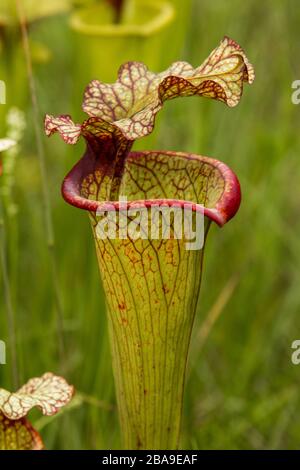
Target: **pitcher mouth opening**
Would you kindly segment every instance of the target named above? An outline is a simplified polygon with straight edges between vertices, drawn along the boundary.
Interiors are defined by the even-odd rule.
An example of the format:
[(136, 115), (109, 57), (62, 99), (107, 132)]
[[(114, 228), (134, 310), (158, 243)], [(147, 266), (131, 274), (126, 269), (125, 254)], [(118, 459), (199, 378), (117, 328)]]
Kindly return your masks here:
[[(132, 151), (127, 155), (126, 160), (136, 161), (140, 158), (153, 155), (158, 153), (169, 158), (176, 157), (180, 157), (190, 161), (192, 160), (210, 166), (217, 171), (224, 184), (222, 193), (212, 207), (207, 207), (204, 205), (191, 200), (173, 198), (145, 199), (127, 200), (125, 207), (127, 209), (151, 208), (154, 204), (158, 204), (175, 207), (183, 208), (185, 204), (190, 204), (191, 210), (202, 213), (211, 220), (222, 226), (227, 222), (235, 215), (239, 208), (241, 200), (241, 192), (239, 182), (234, 172), (224, 163), (218, 160), (208, 157), (180, 152), (164, 151)], [(102, 211), (119, 210), (124, 209), (124, 204), (117, 201), (100, 201), (88, 198), (82, 195), (82, 182), (88, 175), (93, 174), (97, 164), (97, 157), (88, 150), (85, 154), (66, 176), (62, 185), (62, 195), (66, 202), (73, 206), (87, 211), (96, 213), (100, 209)], [(207, 176), (208, 181), (211, 176)]]
[[(167, 1), (160, 3), (154, 3), (148, 0), (143, 0), (139, 6), (138, 4), (136, 13), (138, 20), (135, 17), (131, 22), (125, 23), (110, 23), (103, 20), (103, 12), (100, 5), (85, 6), (71, 16), (70, 24), (74, 30), (91, 36), (116, 37), (147, 37), (160, 31), (165, 26), (172, 22), (175, 16), (174, 6)], [(142, 12), (143, 21), (137, 16)]]

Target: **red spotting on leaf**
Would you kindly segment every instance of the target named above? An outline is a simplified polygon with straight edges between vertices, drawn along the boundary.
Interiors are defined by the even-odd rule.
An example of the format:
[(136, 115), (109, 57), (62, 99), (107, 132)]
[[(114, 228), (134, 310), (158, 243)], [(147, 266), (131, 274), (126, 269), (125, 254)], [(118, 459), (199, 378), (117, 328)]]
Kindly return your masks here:
[(26, 418), (22, 418), (17, 420), (11, 420), (7, 418), (4, 414), (0, 412), (0, 450), (40, 450), (44, 449), (44, 445), (40, 435), (32, 426)]

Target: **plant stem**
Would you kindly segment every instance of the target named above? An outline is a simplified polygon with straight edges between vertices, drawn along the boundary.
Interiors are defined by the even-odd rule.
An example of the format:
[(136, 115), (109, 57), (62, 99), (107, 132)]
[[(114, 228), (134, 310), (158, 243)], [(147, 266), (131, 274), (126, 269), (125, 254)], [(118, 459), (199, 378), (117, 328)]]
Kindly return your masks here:
[(130, 23), (132, 20), (133, 19), (136, 7), (136, 0), (124, 0), (120, 14), (120, 22), (123, 23)]
[(63, 314), (61, 294), (58, 281), (55, 254), (54, 250), (55, 246), (55, 242), (53, 226), (51, 205), (47, 181), (47, 173), (46, 169), (44, 148), (41, 136), (41, 131), (39, 123), (41, 122), (38, 102), (34, 77), (26, 23), (26, 19), (22, 7), (20, 0), (16, 0), (16, 4), (19, 20), (25, 57), (33, 111), (34, 115), (33, 123), (34, 127), (37, 150), (42, 184), (43, 199), (45, 223), (45, 228), (48, 248), (51, 261), (51, 268), (54, 290), (56, 306), (56, 311), (57, 333), (59, 345), (59, 351), (62, 361), (65, 355), (65, 350), (63, 329)]
[(110, 5), (115, 9), (115, 23), (118, 24), (120, 23), (122, 12), (124, 0), (107, 0)]
[(19, 385), (19, 377), (17, 355), (16, 335), (15, 314), (12, 301), (11, 289), (8, 271), (7, 262), (6, 250), (5, 231), (4, 218), (2, 212), (2, 203), (0, 209), (0, 252), (2, 275), (3, 275), (4, 293), (7, 316), (7, 322), (8, 328), (12, 362), (12, 381), (14, 389), (17, 389)]

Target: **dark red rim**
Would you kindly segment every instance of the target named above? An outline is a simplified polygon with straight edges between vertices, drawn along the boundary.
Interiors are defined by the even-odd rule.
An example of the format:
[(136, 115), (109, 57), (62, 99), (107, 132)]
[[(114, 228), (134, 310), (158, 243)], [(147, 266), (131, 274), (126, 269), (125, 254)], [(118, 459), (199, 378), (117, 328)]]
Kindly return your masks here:
[[(184, 204), (191, 204), (191, 209), (202, 213), (221, 227), (235, 215), (239, 208), (241, 200), (241, 194), (240, 185), (236, 175), (227, 165), (213, 158), (180, 152), (160, 151), (160, 154), (172, 156), (177, 155), (190, 160), (197, 160), (200, 162), (204, 162), (218, 169), (225, 182), (225, 186), (222, 195), (216, 204), (214, 208), (207, 208), (192, 201), (172, 199), (155, 199), (128, 201), (127, 203), (121, 203), (118, 201), (112, 201), (100, 202), (84, 198), (80, 193), (81, 183), (85, 177), (93, 171), (95, 159), (88, 150), (86, 153), (72, 169), (65, 178), (62, 185), (62, 195), (66, 202), (78, 208), (91, 212), (95, 212), (99, 209), (104, 211), (124, 209), (137, 209), (145, 207), (150, 207), (154, 204), (162, 204), (174, 207), (183, 207)], [(142, 152), (130, 152), (129, 158), (139, 158), (148, 154), (158, 153), (158, 151), (146, 151)]]

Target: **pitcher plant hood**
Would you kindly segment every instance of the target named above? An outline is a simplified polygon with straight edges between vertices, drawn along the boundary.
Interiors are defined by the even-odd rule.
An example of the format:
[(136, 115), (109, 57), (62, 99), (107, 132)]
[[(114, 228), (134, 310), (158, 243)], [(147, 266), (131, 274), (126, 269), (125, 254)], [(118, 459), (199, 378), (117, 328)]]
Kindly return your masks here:
[(74, 123), (69, 115), (62, 115), (58, 117), (46, 115), (45, 128), (48, 136), (55, 132), (59, 132), (64, 141), (74, 145), (82, 134), (88, 141), (113, 134), (119, 139), (133, 141), (149, 134), (153, 131), (156, 114), (160, 111), (165, 101), (173, 98), (197, 95), (222, 101), (231, 107), (236, 106), (241, 98), (244, 83), (252, 83), (254, 79), (254, 70), (241, 47), (232, 39), (225, 37), (220, 44), (199, 67), (194, 68), (187, 62), (175, 62), (164, 72), (156, 74), (148, 70), (145, 64), (137, 62), (128, 62), (120, 67), (117, 81), (113, 84), (106, 84), (94, 79), (87, 87), (84, 95), (83, 110), (90, 116), (82, 125)]
[(12, 393), (4, 389), (0, 388), (0, 450), (39, 450), (45, 448), (41, 437), (28, 420), (27, 415), (32, 408), (36, 407), (40, 409), (44, 415), (51, 416), (58, 412), (61, 408), (68, 404), (72, 398), (74, 393), (74, 388), (67, 383), (65, 379), (49, 372), (40, 377), (31, 379), (16, 392)]
[[(89, 116), (82, 125), (74, 123), (69, 115), (53, 116), (47, 115), (45, 119), (45, 130), (48, 137), (57, 131), (66, 143), (75, 144), (81, 135), (87, 140), (87, 153), (66, 178), (63, 185), (63, 196), (71, 204), (93, 212), (104, 205), (104, 201), (110, 201), (118, 208), (117, 196), (120, 192), (120, 184), (125, 190), (123, 182), (128, 179), (125, 174), (132, 170), (131, 163), (141, 157), (146, 168), (148, 164), (146, 154), (129, 152), (134, 140), (150, 134), (153, 130), (156, 116), (166, 100), (181, 97), (197, 95), (218, 100), (232, 107), (237, 105), (242, 95), (244, 83), (252, 83), (254, 79), (254, 70), (241, 47), (232, 39), (225, 37), (220, 44), (199, 67), (193, 68), (188, 62), (175, 62), (164, 72), (157, 74), (150, 72), (144, 64), (136, 62), (129, 62), (120, 67), (117, 81), (113, 84), (106, 84), (94, 79), (87, 87), (84, 94), (83, 109)], [(234, 173), (224, 164), (213, 159), (203, 158), (200, 163), (199, 157), (175, 153), (161, 152), (158, 161), (163, 158), (166, 169), (170, 167), (166, 177), (172, 179), (172, 158), (186, 159), (186, 167), (192, 167), (191, 161), (198, 160), (202, 169), (215, 166), (214, 171), (219, 180), (219, 184), (224, 190), (218, 199), (214, 201), (214, 206), (203, 207), (203, 198), (192, 200), (196, 203), (194, 210), (204, 211), (208, 217), (222, 225), (234, 215), (240, 204), (240, 188)], [(161, 192), (156, 198), (172, 203), (179, 200), (179, 194), (173, 191), (168, 194)], [(88, 189), (98, 184), (94, 179), (96, 172), (101, 189), (95, 194)], [(152, 154), (151, 162), (153, 175), (159, 170), (160, 163), (153, 165), (154, 155)], [(139, 208), (139, 200), (129, 201), (129, 206)], [(154, 201), (148, 198), (141, 201), (143, 205), (149, 205)], [(187, 171), (183, 164), (183, 174)]]

